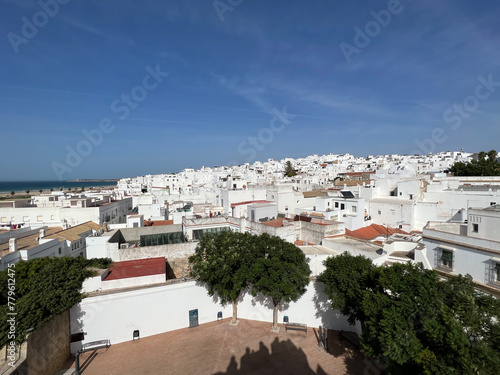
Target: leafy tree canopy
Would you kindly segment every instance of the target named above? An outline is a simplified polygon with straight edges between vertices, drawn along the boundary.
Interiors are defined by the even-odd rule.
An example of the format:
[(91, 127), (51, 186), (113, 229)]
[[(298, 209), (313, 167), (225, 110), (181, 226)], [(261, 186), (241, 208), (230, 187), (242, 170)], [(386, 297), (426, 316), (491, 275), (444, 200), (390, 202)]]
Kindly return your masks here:
[(500, 163), (497, 158), (497, 153), (495, 150), (491, 150), (487, 153), (483, 151), (478, 153), (477, 158), (465, 163), (463, 162), (455, 162), (448, 172), (452, 172), (457, 176), (500, 176)]
[(237, 299), (241, 291), (248, 287), (249, 271), (252, 261), (254, 253), (252, 251), (252, 235), (247, 233), (238, 233), (230, 231), (226, 231), (215, 234), (208, 233), (204, 235), (196, 247), (195, 254), (188, 259), (192, 265), (191, 276), (206, 284), (210, 296), (217, 294), (223, 304), (230, 303)]
[[(95, 274), (87, 267), (108, 268), (111, 263), (111, 259), (105, 258), (88, 260), (82, 257), (43, 257), (17, 263), (12, 267), (0, 272), (0, 315), (5, 318), (8, 312), (16, 311), (16, 342), (23, 342), (26, 330), (32, 328), (37, 329), (54, 316), (60, 314), (82, 300), (83, 296), (81, 292), (83, 281)], [(11, 277), (15, 279), (15, 310), (10, 310), (8, 304), (8, 281)], [(0, 325), (0, 347), (10, 341), (7, 334), (9, 326), (6, 319), (2, 319)]]
[(285, 171), (285, 176), (290, 177), (296, 176), (297, 174), (296, 170), (293, 167), (290, 161), (288, 161), (286, 162)]
[(266, 233), (255, 238), (256, 244), (255, 248), (258, 253), (252, 266), (251, 271), (252, 294), (256, 296), (259, 292), (271, 299), (274, 305), (273, 323), (273, 327), (277, 329), (277, 314), (280, 301), (288, 302), (295, 301), (304, 293), (309, 282), (309, 277), (311, 273), (306, 256), (298, 247), (275, 236), (270, 236)]
[(371, 261), (363, 257), (344, 254), (325, 261), (326, 269), (319, 279), (325, 283), (325, 292), (331, 300), (333, 308), (338, 308), (352, 322), (359, 320), (362, 326), (362, 338), (363, 352), (369, 356), (382, 358), (388, 365), (388, 373), (397, 374), (403, 373), (410, 374), (497, 374), (500, 362), (500, 301), (494, 297), (477, 292), (470, 276), (457, 276), (442, 282), (434, 271), (423, 269), (422, 265), (398, 264), (388, 267), (378, 267), (371, 265)]

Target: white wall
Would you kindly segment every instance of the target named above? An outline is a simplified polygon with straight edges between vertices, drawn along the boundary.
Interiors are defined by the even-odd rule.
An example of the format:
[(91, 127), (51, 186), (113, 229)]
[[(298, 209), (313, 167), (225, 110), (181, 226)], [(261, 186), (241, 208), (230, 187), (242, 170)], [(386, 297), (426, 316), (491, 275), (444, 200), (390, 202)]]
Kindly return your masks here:
[[(222, 311), (224, 318), (232, 316), (232, 305), (222, 307), (215, 298), (209, 297), (205, 287), (196, 285), (194, 281), (85, 298), (78, 304), (71, 308), (71, 333), (86, 332), (84, 341), (70, 344), (73, 353), (85, 343), (109, 338), (113, 344), (132, 340), (133, 331), (139, 329), (141, 338), (179, 329), (189, 327), (189, 310), (198, 309), (199, 323), (202, 324), (217, 320), (217, 312)], [(282, 305), (278, 317), (278, 322), (282, 324), (284, 315), (288, 315), (290, 322), (304, 323), (313, 327), (321, 325), (330, 329), (338, 330), (342, 329), (360, 332), (360, 326), (350, 326), (345, 318), (331, 308), (321, 283), (311, 282), (306, 293), (296, 302)], [(273, 312), (268, 300), (260, 296), (254, 297), (246, 293), (238, 304), (238, 318), (272, 322)]]
[(102, 290), (118, 289), (119, 288), (133, 287), (152, 284), (161, 283), (166, 281), (166, 274), (158, 274), (156, 275), (152, 275), (136, 277), (127, 278), (112, 280), (106, 280), (102, 281)]

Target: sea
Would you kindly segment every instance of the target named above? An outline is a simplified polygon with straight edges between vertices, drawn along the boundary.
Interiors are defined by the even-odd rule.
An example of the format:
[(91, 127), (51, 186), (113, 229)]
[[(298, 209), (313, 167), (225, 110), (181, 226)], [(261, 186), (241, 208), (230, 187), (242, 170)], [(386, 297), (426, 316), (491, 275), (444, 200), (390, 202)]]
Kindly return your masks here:
[(12, 191), (25, 193), (26, 190), (30, 190), (30, 192), (37, 192), (41, 189), (43, 189), (45, 193), (49, 193), (52, 188), (55, 192), (61, 188), (65, 190), (69, 188), (80, 190), (83, 186), (85, 189), (95, 187), (111, 186), (115, 187), (118, 183), (115, 181), (104, 181), (94, 180), (92, 181), (0, 181), (0, 194), (7, 194)]

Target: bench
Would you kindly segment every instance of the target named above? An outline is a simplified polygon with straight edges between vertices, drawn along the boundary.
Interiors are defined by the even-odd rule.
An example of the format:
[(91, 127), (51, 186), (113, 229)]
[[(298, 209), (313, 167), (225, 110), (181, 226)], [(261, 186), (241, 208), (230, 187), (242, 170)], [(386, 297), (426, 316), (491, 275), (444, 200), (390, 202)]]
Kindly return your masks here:
[(361, 343), (359, 338), (357, 334), (356, 333), (342, 330), (339, 333), (339, 339), (344, 339), (348, 341), (352, 344), (353, 344), (356, 349), (356, 350), (360, 350), (361, 346)]
[(109, 348), (111, 345), (109, 338), (105, 340), (100, 340), (91, 342), (84, 344), (80, 350), (78, 351), (81, 353), (85, 353), (86, 351), (95, 350), (103, 348)]
[(291, 330), (295, 330), (304, 331), (306, 334), (307, 336), (307, 324), (299, 323), (286, 322), (285, 325), (285, 329), (286, 333), (289, 329)]

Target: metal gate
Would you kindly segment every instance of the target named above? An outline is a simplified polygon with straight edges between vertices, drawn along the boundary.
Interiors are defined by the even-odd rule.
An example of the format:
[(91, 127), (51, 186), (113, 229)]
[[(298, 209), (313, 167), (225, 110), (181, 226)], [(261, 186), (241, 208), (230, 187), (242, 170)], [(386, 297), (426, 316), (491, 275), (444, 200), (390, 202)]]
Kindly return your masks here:
[(196, 309), (194, 310), (190, 310), (189, 313), (189, 328), (197, 327), (199, 325), (198, 320), (198, 310)]

